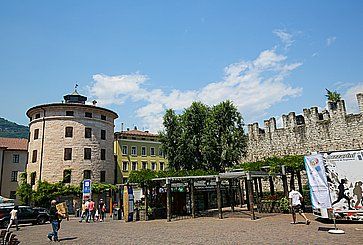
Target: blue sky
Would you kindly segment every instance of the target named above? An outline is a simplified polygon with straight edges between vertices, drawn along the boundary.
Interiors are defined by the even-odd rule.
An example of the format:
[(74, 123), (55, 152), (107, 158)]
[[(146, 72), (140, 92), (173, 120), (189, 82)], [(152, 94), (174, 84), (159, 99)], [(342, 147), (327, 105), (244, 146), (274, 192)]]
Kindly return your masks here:
[(325, 107), (325, 87), (340, 92), (348, 105), (348, 111), (356, 111), (354, 93), (363, 92), (363, 1), (344, 2), (340, 1), (165, 1), (146, 1), (0, 1), (0, 116), (21, 124), (27, 124), (26, 110), (35, 105), (61, 101), (63, 95), (72, 91), (75, 83), (79, 83), (79, 92), (98, 101), (98, 105), (115, 110), (120, 115), (115, 125), (118, 131), (122, 121), (128, 128), (136, 125), (142, 129), (156, 131), (160, 128), (161, 118), (166, 108), (173, 108), (179, 111), (190, 105), (191, 101), (198, 100), (211, 105), (230, 98), (238, 107), (246, 122), (262, 121), (272, 116), (278, 117), (291, 111), (301, 113), (303, 108), (314, 106)]

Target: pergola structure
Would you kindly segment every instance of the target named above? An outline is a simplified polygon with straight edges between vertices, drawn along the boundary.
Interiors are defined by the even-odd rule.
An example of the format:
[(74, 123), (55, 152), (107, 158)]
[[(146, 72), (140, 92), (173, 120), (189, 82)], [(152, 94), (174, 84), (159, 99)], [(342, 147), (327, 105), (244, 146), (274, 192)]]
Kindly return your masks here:
[[(262, 196), (262, 178), (268, 178), (270, 183), (270, 190), (272, 195), (274, 192), (272, 177), (268, 172), (260, 171), (245, 171), (237, 169), (230, 172), (222, 173), (217, 175), (195, 176), (172, 177), (160, 178), (156, 178), (152, 179), (153, 182), (157, 182), (166, 189), (166, 197), (167, 221), (171, 221), (172, 215), (172, 185), (174, 187), (180, 185), (188, 185), (190, 190), (191, 208), (191, 214), (192, 218), (196, 218), (195, 191), (195, 187), (211, 186), (215, 186), (217, 197), (218, 216), (221, 220), (223, 218), (222, 205), (221, 184), (227, 182), (229, 190), (233, 193), (234, 192), (232, 185), (237, 183), (241, 206), (244, 202), (243, 191), (244, 187), (246, 192), (247, 207), (251, 214), (251, 219), (255, 221), (256, 217), (254, 211), (255, 200), (254, 197), (254, 188), (261, 198)], [(284, 195), (288, 196), (287, 181), (285, 167), (282, 165), (282, 173), (276, 175), (281, 175), (284, 189)], [(145, 191), (145, 210), (148, 210), (147, 195), (147, 191)], [(230, 199), (231, 209), (234, 212), (234, 193), (233, 198)], [(245, 186), (241, 185), (241, 180), (244, 180)], [(145, 220), (147, 220), (147, 212), (145, 212)], [(255, 188), (252, 187), (254, 182)]]

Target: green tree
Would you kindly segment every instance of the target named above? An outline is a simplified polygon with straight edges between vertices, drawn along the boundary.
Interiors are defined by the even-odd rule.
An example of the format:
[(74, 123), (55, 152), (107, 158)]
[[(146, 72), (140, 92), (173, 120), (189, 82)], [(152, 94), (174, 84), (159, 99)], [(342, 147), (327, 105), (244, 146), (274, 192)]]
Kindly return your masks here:
[(20, 204), (23, 205), (30, 205), (30, 204), (32, 201), (34, 191), (33, 191), (31, 186), (26, 180), (27, 178), (26, 173), (22, 173), (20, 176), (20, 183), (17, 189), (16, 194), (20, 199)]
[(183, 129), (181, 138), (182, 146), (182, 150), (181, 152), (184, 163), (184, 169), (203, 169), (203, 158), (202, 151), (203, 145), (202, 138), (205, 130), (204, 130), (209, 111), (208, 107), (200, 102), (193, 102), (191, 106), (185, 110), (181, 117), (181, 125)]
[(182, 135), (182, 130), (179, 116), (175, 114), (175, 113), (172, 109), (168, 109), (165, 114), (163, 118), (163, 123), (165, 130), (160, 133), (160, 140), (162, 144), (162, 148), (168, 159), (169, 167), (176, 169), (181, 169), (183, 164), (180, 154), (181, 148), (181, 144), (180, 140)]
[(333, 91), (333, 92), (327, 89), (326, 88), (327, 94), (324, 96), (326, 96), (328, 100), (335, 103), (340, 100), (341, 100), (341, 94), (336, 91)]
[(212, 169), (219, 172), (224, 170), (226, 167), (230, 167), (237, 163), (242, 156), (245, 155), (246, 143), (246, 136), (243, 129), (243, 121), (242, 117), (235, 106), (233, 105), (231, 101), (227, 100), (217, 105), (212, 107), (206, 122), (206, 126), (203, 135), (203, 147), (202, 151), (204, 155), (207, 168)]

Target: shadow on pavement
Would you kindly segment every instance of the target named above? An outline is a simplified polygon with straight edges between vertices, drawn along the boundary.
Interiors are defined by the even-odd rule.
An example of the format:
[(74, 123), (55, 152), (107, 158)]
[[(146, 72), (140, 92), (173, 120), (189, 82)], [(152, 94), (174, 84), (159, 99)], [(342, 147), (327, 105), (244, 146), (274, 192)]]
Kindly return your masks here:
[(58, 240), (60, 241), (65, 241), (74, 240), (78, 238), (79, 237), (65, 237), (67, 238), (62, 238)]

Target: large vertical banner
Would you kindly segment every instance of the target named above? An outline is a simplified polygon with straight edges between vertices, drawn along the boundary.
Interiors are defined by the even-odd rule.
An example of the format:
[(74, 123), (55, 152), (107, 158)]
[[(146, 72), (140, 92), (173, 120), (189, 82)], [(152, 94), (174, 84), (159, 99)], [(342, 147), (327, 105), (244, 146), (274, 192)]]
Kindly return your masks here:
[(84, 180), (83, 181), (82, 200), (87, 200), (91, 198), (92, 191), (91, 188), (91, 181), (90, 179), (86, 179)]
[(327, 177), (328, 182), (331, 195), (332, 206), (337, 212), (343, 214), (340, 216), (350, 219), (363, 219), (362, 194), (363, 172), (363, 150), (359, 150), (357, 151), (348, 151), (340, 152), (324, 153), (324, 158)]
[(127, 222), (133, 221), (134, 203), (134, 199), (133, 190), (131, 186), (124, 186), (123, 204), (124, 214), (124, 220)]
[(309, 156), (305, 156), (304, 161), (306, 170), (308, 177), (310, 187), (310, 191), (312, 206), (317, 209), (322, 209), (322, 208), (326, 209), (331, 207), (331, 203), (329, 193), (329, 188), (326, 174), (324, 164), (323, 156), (320, 154), (316, 154)]

